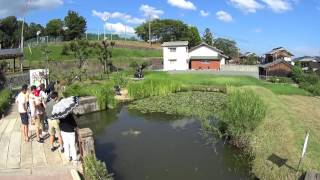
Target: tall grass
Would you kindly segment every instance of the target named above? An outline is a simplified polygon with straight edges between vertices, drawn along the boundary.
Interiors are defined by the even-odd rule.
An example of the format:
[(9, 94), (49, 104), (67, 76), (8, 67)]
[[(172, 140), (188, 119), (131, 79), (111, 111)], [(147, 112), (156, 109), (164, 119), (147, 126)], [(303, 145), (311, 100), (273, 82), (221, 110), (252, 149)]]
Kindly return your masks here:
[(116, 103), (114, 96), (113, 83), (93, 84), (83, 84), (77, 83), (71, 85), (67, 87), (63, 94), (67, 97), (70, 96), (77, 96), (81, 97), (88, 96), (94, 96), (96, 97), (98, 102), (101, 109), (110, 108), (114, 107)]
[(113, 180), (112, 174), (108, 174), (108, 172), (105, 163), (98, 160), (97, 159), (94, 155), (90, 154), (84, 157), (84, 171), (85, 179), (92, 180)]
[(248, 142), (248, 135), (255, 130), (255, 129), (261, 122), (266, 115), (266, 106), (263, 101), (253, 90), (242, 88), (244, 89), (229, 87), (227, 89), (228, 94), (226, 103), (221, 114), (221, 119), (223, 123), (223, 127), (225, 131), (228, 136), (232, 137), (233, 141), (233, 144), (239, 147), (246, 147)]
[(176, 92), (180, 91), (181, 87), (182, 87), (181, 83), (177, 82), (177, 81), (161, 79), (156, 79), (158, 80), (148, 80), (136, 82), (133, 82), (128, 85), (128, 93), (131, 98), (136, 99), (140, 99), (153, 96), (158, 96), (167, 95), (167, 94)]
[(303, 89), (298, 88), (286, 83), (278, 84), (271, 83), (263, 81), (253, 77), (247, 76), (227, 76), (210, 74), (188, 73), (183, 73), (171, 74), (164, 72), (154, 72), (146, 74), (146, 79), (153, 80), (167, 80), (176, 81), (180, 83), (185, 87), (190, 87), (199, 85), (206, 86), (212, 86), (224, 89), (227, 85), (239, 87), (244, 86), (257, 86), (264, 87), (268, 89), (277, 94), (286, 95), (310, 95), (310, 93)]
[(7, 89), (2, 89), (0, 92), (0, 115), (2, 115), (8, 107), (10, 103), (10, 93), (9, 89), (5, 88)]

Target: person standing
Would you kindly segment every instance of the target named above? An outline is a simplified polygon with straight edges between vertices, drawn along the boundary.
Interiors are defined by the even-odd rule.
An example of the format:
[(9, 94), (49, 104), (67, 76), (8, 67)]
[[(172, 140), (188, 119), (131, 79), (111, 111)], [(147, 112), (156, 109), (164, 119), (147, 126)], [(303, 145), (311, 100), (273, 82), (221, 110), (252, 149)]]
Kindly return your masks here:
[(46, 105), (46, 113), (48, 121), (50, 138), (51, 150), (52, 152), (55, 151), (56, 147), (54, 147), (55, 134), (56, 135), (57, 133), (58, 138), (58, 142), (60, 146), (60, 150), (62, 154), (64, 151), (62, 139), (61, 135), (61, 131), (59, 125), (60, 121), (57, 119), (53, 119), (52, 117), (52, 113), (53, 107), (59, 100), (58, 93), (54, 91), (55, 92), (51, 92), (50, 99), (50, 100)]
[(16, 103), (18, 104), (18, 111), (20, 115), (22, 126), (22, 131), (24, 135), (24, 139), (27, 143), (29, 141), (28, 130), (29, 119), (27, 111), (27, 103), (28, 101), (27, 96), (28, 84), (27, 86), (26, 84), (22, 86), (21, 91), (18, 95), (16, 99)]
[(65, 118), (61, 118), (60, 121), (60, 127), (62, 139), (63, 140), (64, 150), (65, 157), (70, 161), (72, 160), (75, 162), (77, 162), (78, 161), (76, 148), (75, 135), (75, 130), (77, 126), (77, 125), (72, 113), (69, 113)]
[(42, 98), (40, 97), (40, 93), (39, 91), (35, 91), (34, 96), (35, 94), (35, 120), (36, 132), (37, 140), (39, 143), (43, 143), (42, 132), (43, 127), (44, 127), (43, 123), (45, 115), (44, 108), (44, 104)]

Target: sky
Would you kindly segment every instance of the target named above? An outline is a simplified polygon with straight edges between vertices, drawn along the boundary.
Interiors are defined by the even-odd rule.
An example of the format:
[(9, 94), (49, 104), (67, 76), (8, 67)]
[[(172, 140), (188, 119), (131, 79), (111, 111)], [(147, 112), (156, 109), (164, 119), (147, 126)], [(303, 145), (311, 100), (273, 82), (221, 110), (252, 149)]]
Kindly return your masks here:
[[(150, 18), (154, 19), (157, 18), (163, 19), (168, 18), (181, 20), (190, 25), (198, 27), (201, 36), (206, 28), (210, 28), (215, 37), (229, 38), (236, 41), (242, 52), (254, 52), (260, 55), (272, 49), (280, 46), (284, 47), (290, 51), (297, 57), (305, 55), (320, 55), (320, 0), (0, 0), (0, 19), (9, 15), (15, 15), (21, 18), (25, 16), (27, 22), (35, 22), (44, 25), (51, 19), (58, 18), (63, 19), (69, 10), (74, 10), (86, 18), (88, 32), (103, 32), (104, 26), (107, 32), (120, 33), (134, 33), (134, 28), (145, 21)], [(29, 2), (27, 8), (26, 10), (25, 2)]]

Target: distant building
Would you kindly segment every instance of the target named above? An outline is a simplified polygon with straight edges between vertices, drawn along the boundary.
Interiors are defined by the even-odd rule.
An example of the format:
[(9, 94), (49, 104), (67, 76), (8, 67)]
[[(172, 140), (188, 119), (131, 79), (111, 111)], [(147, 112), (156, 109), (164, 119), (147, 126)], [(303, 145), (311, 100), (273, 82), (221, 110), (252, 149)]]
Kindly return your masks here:
[(201, 43), (200, 45), (194, 47), (189, 50), (187, 41), (175, 41), (173, 42), (165, 42), (162, 44), (163, 50), (163, 60), (164, 70), (168, 71), (173, 70), (186, 70), (190, 69), (197, 70), (207, 70), (205, 69), (214, 70), (220, 70), (221, 65), (225, 65), (225, 59), (228, 58), (222, 51), (216, 48), (205, 43)]
[(259, 65), (259, 74), (260, 78), (273, 77), (287, 77), (291, 74), (293, 66), (290, 62), (280, 59), (279, 59), (272, 62), (265, 64)]
[(300, 62), (301, 64), (302, 69), (306, 71), (311, 70), (315, 71), (319, 71), (320, 69), (320, 57), (318, 56), (313, 57), (309, 56), (306, 56), (302, 57), (296, 58), (292, 61), (294, 62), (297, 63), (295, 62)]
[(269, 63), (273, 62), (277, 60), (283, 60), (287, 62), (288, 62), (293, 65), (292, 58), (294, 55), (290, 52), (284, 48), (282, 47), (277, 47), (279, 48), (275, 48), (265, 54), (265, 59), (264, 63)]

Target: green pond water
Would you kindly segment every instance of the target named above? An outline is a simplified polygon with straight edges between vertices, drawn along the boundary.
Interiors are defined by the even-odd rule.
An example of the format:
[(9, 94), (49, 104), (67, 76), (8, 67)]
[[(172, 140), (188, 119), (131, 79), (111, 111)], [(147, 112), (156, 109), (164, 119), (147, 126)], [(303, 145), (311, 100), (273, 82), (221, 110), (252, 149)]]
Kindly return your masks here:
[(78, 121), (80, 127), (90, 127), (94, 132), (97, 158), (105, 162), (110, 173), (113, 173), (116, 180), (192, 180), (249, 179), (247, 162), (241, 156), (241, 152), (225, 144), (221, 141), (215, 141), (214, 144), (212, 139), (202, 133), (199, 122), (194, 119), (157, 113), (145, 114), (129, 110), (125, 105), (116, 109), (102, 112), (94, 113), (80, 117)]

